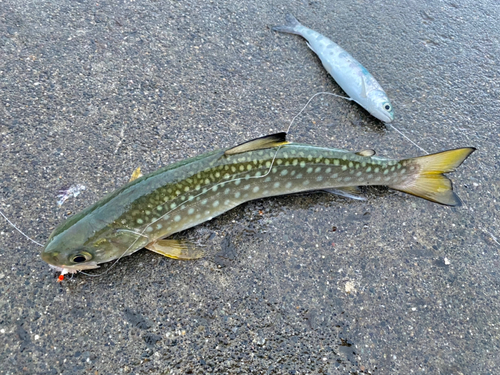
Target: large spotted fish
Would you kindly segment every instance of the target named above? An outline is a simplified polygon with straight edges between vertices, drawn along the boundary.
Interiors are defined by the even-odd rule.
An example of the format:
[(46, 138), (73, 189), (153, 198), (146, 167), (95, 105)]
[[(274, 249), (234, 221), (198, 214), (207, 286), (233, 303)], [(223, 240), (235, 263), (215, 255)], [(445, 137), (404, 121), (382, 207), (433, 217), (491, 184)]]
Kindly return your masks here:
[(410, 159), (394, 160), (375, 157), (373, 151), (368, 150), (355, 153), (347, 151), (286, 142), (284, 132), (249, 141), (230, 149), (213, 151), (163, 168), (151, 174), (137, 178), (66, 221), (52, 233), (41, 255), (42, 259), (63, 273), (95, 268), (101, 263), (108, 262), (133, 253), (143, 248), (177, 259), (193, 259), (201, 256), (202, 252), (195, 244), (185, 241), (164, 239), (170, 235), (209, 220), (245, 202), (255, 199), (313, 190), (337, 189), (342, 195), (345, 188), (366, 185), (382, 185), (446, 205), (458, 205), (461, 200), (453, 193), (451, 181), (441, 173), (453, 171), (473, 152), (474, 148), (462, 148)]
[(392, 121), (394, 117), (392, 105), (387, 95), (380, 85), (364, 66), (362, 65), (347, 52), (338, 45), (328, 38), (317, 32), (304, 26), (297, 19), (289, 14), (286, 17), (287, 25), (273, 27), (274, 31), (297, 34), (306, 39), (310, 48), (318, 55), (324, 67), (351, 99), (356, 102), (364, 108), (372, 115), (382, 121), (388, 123)]

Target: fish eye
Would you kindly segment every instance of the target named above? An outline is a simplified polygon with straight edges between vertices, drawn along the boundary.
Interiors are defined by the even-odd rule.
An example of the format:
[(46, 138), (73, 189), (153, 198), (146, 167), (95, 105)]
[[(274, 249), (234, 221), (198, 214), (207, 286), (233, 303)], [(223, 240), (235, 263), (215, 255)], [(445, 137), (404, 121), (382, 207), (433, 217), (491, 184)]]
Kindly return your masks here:
[(71, 261), (74, 263), (82, 263), (91, 259), (92, 259), (92, 255), (86, 252), (82, 252), (75, 255), (71, 258)]
[(384, 107), (385, 110), (390, 111), (392, 108), (390, 104), (389, 103), (385, 103), (383, 107)]

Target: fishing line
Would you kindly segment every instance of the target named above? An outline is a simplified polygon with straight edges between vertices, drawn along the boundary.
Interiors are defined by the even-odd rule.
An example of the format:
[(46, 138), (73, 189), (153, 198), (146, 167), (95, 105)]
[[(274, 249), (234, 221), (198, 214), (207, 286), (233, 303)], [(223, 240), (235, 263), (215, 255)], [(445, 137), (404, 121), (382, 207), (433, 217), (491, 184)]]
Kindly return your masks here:
[[(328, 92), (318, 92), (311, 97), (304, 106), (299, 112), (296, 116), (294, 116), (290, 123), (286, 132), (288, 134), (293, 124), (297, 117), (301, 115), (302, 113), (314, 98), (319, 95), (324, 94), (337, 97), (351, 101), (353, 101), (353, 99), (332, 93)], [(427, 154), (429, 154), (429, 152), (428, 152), (413, 141), (393, 125), (389, 123), (385, 123), (383, 124), (388, 125), (396, 131), (408, 141), (422, 151)]]
[(353, 99), (332, 93), (328, 92), (318, 92), (311, 97), (304, 106), (299, 112), (291, 121), (289, 126), (286, 132), (288, 134), (291, 128), (293, 123), (296, 119), (306, 108), (315, 97), (319, 95), (324, 94), (333, 96), (337, 97), (351, 101), (353, 101)]
[[(130, 246), (112, 263), (112, 265), (103, 272), (99, 274), (89, 274), (81, 270), (77, 271), (87, 276), (94, 277), (99, 277), (104, 275), (110, 271), (125, 255), (135, 244), (139, 239), (139, 237), (149, 238), (144, 234), (148, 228), (164, 218), (175, 210), (179, 209), (188, 203), (200, 196), (207, 193), (210, 190), (217, 186), (243, 179), (244, 178), (233, 178), (232, 180), (224, 181), (218, 183), (214, 185), (209, 189), (194, 196), (192, 198), (167, 212), (149, 224), (140, 232), (135, 232), (130, 230), (131, 233), (138, 235), (138, 238), (134, 240)], [(269, 167), (266, 173), (260, 176), (250, 176), (249, 179), (262, 178), (268, 176), (271, 172), (275, 162), (278, 153), (282, 146), (281, 144), (274, 154), (273, 158)], [(236, 174), (239, 175), (245, 173), (243, 172)]]
[(424, 153), (429, 154), (429, 152), (428, 152), (421, 147), (400, 131), (393, 125), (389, 123), (385, 123), (385, 124), (390, 126), (395, 130), (407, 140), (415, 146), (424, 152)]
[(37, 245), (41, 247), (43, 247), (43, 245), (36, 241), (31, 238), (24, 233), (15, 225), (0, 211), (0, 215), (15, 229), (26, 238), (31, 241)]

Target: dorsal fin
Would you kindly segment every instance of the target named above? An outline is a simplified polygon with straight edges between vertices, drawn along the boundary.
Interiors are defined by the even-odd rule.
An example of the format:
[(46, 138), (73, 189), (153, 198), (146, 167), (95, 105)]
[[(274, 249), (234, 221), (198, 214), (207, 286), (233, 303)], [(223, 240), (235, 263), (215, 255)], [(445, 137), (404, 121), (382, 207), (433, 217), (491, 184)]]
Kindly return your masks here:
[(286, 139), (287, 132), (281, 132), (279, 133), (271, 134), (248, 141), (229, 149), (225, 151), (224, 156), (232, 155), (256, 150), (276, 147), (282, 145), (288, 144), (289, 143)]
[(376, 154), (375, 150), (369, 149), (365, 149), (367, 150), (363, 150), (355, 153), (358, 155), (368, 157), (374, 156)]
[(142, 172), (141, 171), (141, 167), (137, 167), (139, 168), (135, 169), (131, 176), (129, 180), (129, 182), (131, 182), (138, 178), (143, 176)]

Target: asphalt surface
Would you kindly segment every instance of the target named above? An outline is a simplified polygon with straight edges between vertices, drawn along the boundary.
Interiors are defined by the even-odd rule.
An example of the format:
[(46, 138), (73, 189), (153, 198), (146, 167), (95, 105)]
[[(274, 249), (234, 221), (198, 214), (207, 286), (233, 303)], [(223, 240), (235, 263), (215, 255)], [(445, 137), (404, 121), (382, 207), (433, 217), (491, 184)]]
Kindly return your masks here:
[[(453, 209), (382, 188), (365, 190), (368, 201), (347, 200), (325, 193), (311, 193), (250, 202), (179, 236), (201, 239), (206, 245), (207, 257), (189, 263), (164, 258), (145, 250), (96, 271), (57, 283), (57, 274), (39, 258), (41, 248), (25, 239), (0, 217), (0, 374), (403, 374), (496, 374), (500, 365), (499, 180), (500, 102), (500, 6), (496, 0), (482, 1), (189, 1), (0, 1), (0, 210), (21, 229), (42, 244), (61, 221), (125, 183), (136, 166), (148, 171), (217, 148), (228, 147), (257, 136), (283, 130), (311, 96), (320, 91), (342, 93), (300, 37), (272, 32), (271, 26), (282, 24), (288, 11), (310, 27), (330, 37), (363, 63), (385, 89), (395, 106), (394, 126), (428, 152), (473, 145), (478, 149), (451, 177), (464, 205)], [(298, 118), (290, 136), (293, 141), (353, 150), (376, 149), (379, 155), (398, 158), (424, 154), (399, 133), (375, 120), (354, 103), (322, 95)], [(57, 207), (59, 189), (81, 183), (86, 190)]]

